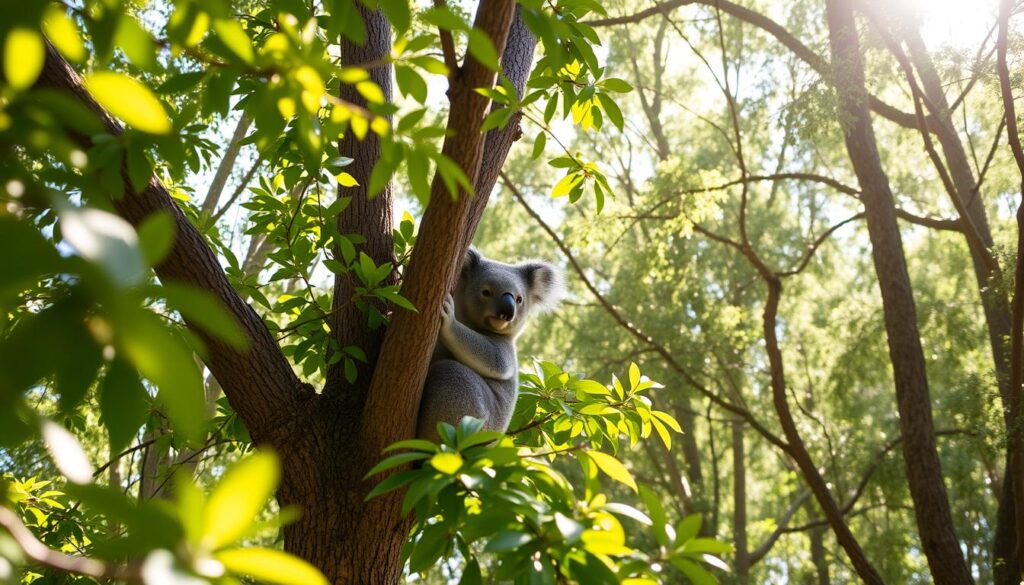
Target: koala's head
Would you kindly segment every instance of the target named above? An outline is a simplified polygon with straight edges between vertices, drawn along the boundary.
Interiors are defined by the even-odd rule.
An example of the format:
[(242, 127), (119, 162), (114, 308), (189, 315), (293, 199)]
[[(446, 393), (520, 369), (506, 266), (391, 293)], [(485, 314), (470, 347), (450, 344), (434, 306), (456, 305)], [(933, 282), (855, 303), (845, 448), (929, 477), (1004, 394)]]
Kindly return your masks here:
[(486, 259), (474, 248), (470, 248), (464, 261), (455, 298), (456, 316), (459, 321), (479, 331), (489, 331), (503, 335), (516, 336), (521, 332), (529, 316), (534, 313), (554, 309), (563, 294), (563, 285), (561, 271), (549, 263), (538, 261), (527, 261), (513, 265)]

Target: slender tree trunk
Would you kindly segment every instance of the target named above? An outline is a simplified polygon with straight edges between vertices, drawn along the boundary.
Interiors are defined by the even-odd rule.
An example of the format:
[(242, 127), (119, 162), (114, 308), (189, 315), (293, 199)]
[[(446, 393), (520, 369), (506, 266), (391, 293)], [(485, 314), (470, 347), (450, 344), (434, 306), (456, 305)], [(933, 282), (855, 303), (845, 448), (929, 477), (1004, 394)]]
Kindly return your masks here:
[(743, 584), (747, 583), (749, 576), (750, 560), (747, 539), (747, 502), (746, 485), (745, 450), (742, 421), (734, 421), (731, 427), (733, 467), (733, 502), (734, 506), (733, 523), (734, 545), (735, 549), (733, 570), (736, 575), (738, 583)]
[(202, 212), (207, 218), (214, 214), (223, 191), (234, 167), (237, 157), (241, 150), (240, 140), (244, 139), (253, 120), (243, 113), (239, 119), (224, 155), (212, 181), (202, 205)]
[[(973, 238), (965, 238), (970, 250), (975, 275), (985, 316), (991, 351), (1006, 422), (1009, 424), (1010, 374), (1006, 341), (1010, 338), (1011, 318), (1008, 299), (998, 287), (993, 287), (992, 276), (983, 258), (994, 245), (985, 207), (978, 186), (961, 140), (952, 122), (948, 101), (942, 88), (942, 83), (930, 55), (917, 27), (907, 27), (906, 37), (910, 56), (920, 76), (922, 87), (929, 101), (936, 110), (937, 118), (936, 123), (942, 127), (937, 134), (958, 197), (966, 210), (986, 251), (978, 250)], [(1015, 508), (1014, 499), (1004, 495), (999, 498), (993, 552), (993, 567), (996, 572), (996, 582), (1005, 585), (1017, 585), (1020, 571), (1019, 560), (1014, 553), (1016, 547)]]
[(890, 356), (893, 366), (908, 482), (915, 510), (919, 536), (935, 582), (941, 584), (959, 584), (972, 582), (956, 537), (936, 446), (924, 357), (916, 320), (916, 312), (890, 185), (881, 165), (868, 108), (868, 98), (864, 83), (864, 72), (852, 3), (848, 0), (827, 0), (827, 11), (835, 86), (837, 90), (847, 149), (861, 188), (875, 267), (881, 292)]
[(788, 405), (783, 359), (775, 329), (778, 307), (782, 290), (781, 280), (772, 275), (764, 275), (768, 290), (763, 319), (765, 344), (770, 366), (773, 403), (789, 446), (788, 452), (794, 459), (823, 512), (840, 545), (847, 554), (856, 572), (865, 583), (881, 585), (883, 580), (866, 556), (862, 548), (843, 518), (843, 514), (831, 493), (828, 486), (807, 450)]
[(815, 578), (812, 582), (818, 585), (831, 585), (827, 555), (827, 551), (824, 542), (826, 532), (824, 528), (813, 528), (808, 532), (811, 560), (814, 567), (815, 574)]
[[(354, 160), (345, 170), (359, 182), (357, 186), (339, 189), (338, 196), (352, 197), (349, 206), (335, 218), (340, 234), (359, 234), (367, 240), (359, 249), (364, 252), (378, 265), (395, 262), (392, 237), (393, 221), (393, 205), (392, 184), (390, 180), (382, 191), (371, 198), (368, 192), (372, 170), (381, 156), (381, 138), (371, 131), (361, 141), (348, 131), (339, 143), (339, 153)], [(359, 283), (346, 273), (335, 276), (332, 310), (336, 311), (330, 326), (339, 350), (348, 345), (360, 346), (369, 358), (366, 363), (357, 363), (357, 380), (350, 385), (344, 378), (344, 360), (329, 367), (324, 391), (326, 395), (339, 396), (349, 409), (358, 409), (364, 400), (370, 376), (384, 336), (384, 328), (370, 331), (366, 313), (349, 301)], [(391, 48), (390, 26), (382, 12), (369, 10), (360, 3), (355, 3), (366, 27), (366, 41), (362, 46), (344, 38), (340, 42), (342, 65), (387, 61)], [(386, 102), (392, 101), (392, 68), (389, 63), (369, 69), (370, 79), (381, 88)], [(340, 97), (358, 105), (366, 105), (366, 99), (351, 85), (342, 83)], [(381, 285), (395, 284), (398, 274), (393, 270)], [(375, 301), (371, 307), (383, 313), (386, 307)]]

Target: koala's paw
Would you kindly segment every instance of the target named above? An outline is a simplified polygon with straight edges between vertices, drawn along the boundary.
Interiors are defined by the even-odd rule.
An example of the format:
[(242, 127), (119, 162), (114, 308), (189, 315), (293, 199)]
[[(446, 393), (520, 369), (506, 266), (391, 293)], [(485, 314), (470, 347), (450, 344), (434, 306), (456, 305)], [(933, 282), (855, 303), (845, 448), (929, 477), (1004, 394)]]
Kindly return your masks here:
[(454, 301), (452, 295), (448, 293), (443, 303), (441, 311), (442, 321), (442, 327), (449, 328), (455, 319)]

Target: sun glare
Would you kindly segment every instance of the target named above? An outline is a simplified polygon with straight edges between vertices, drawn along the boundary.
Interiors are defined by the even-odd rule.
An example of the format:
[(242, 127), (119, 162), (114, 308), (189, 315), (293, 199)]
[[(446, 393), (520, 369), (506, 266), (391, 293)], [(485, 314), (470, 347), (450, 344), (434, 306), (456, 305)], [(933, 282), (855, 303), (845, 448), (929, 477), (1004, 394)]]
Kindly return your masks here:
[(911, 9), (922, 17), (922, 31), (926, 44), (933, 50), (949, 49), (964, 50), (978, 47), (995, 24), (999, 0), (896, 0), (910, 5)]

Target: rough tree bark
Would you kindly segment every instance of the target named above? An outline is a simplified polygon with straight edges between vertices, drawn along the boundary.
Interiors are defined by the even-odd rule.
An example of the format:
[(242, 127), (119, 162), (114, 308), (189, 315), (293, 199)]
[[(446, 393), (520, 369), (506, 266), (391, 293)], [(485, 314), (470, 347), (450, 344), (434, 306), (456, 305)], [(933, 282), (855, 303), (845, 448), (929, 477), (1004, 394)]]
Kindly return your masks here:
[[(472, 89), (493, 85), (496, 75), (469, 57), (452, 78), (449, 135), (443, 149), (474, 182), (476, 196), (451, 199), (440, 182), (435, 180), (432, 201), (421, 223), (418, 242), (402, 290), (421, 311), (396, 313), (381, 348), (373, 376), (360, 376), (360, 388), (346, 388), (334, 381), (322, 395), (298, 379), (258, 315), (231, 287), (214, 253), (154, 176), (143, 193), (131, 192), (114, 203), (118, 212), (135, 226), (153, 213), (166, 212), (173, 218), (176, 231), (174, 247), (155, 271), (161, 280), (200, 287), (214, 294), (238, 321), (247, 338), (249, 348), (240, 352), (194, 328), (209, 348), (204, 360), (257, 443), (277, 450), (284, 470), (277, 498), (283, 504), (298, 504), (306, 511), (301, 519), (285, 529), (285, 547), (315, 564), (333, 583), (396, 584), (401, 579), (400, 549), (408, 534), (408, 521), (400, 517), (396, 498), (361, 501), (374, 482), (361, 480), (367, 469), (379, 460), (382, 447), (413, 434), (421, 389), (439, 323), (439, 310), (447, 282), (452, 282), (509, 149), (520, 134), (517, 123), (482, 135), (478, 130), (491, 103)], [(517, 17), (514, 23), (515, 3), (510, 0), (482, 0), (474, 25), (486, 33), (502, 55), (503, 70), (521, 93), (529, 73), (536, 41)], [(390, 259), (389, 196), (371, 200), (357, 193), (359, 213), (338, 221), (375, 243), (375, 262)], [(112, 135), (123, 130), (86, 92), (78, 75), (54, 49), (48, 46), (46, 64), (38, 85), (70, 92), (98, 114)], [(356, 158), (349, 172), (371, 169), (380, 151), (371, 143), (342, 143), (343, 154)], [(367, 11), (368, 43), (362, 50), (372, 53), (388, 43), (387, 22)], [(353, 318), (335, 330), (347, 343), (366, 343), (374, 334)], [(390, 91), (390, 71), (379, 67), (372, 73), (385, 90)], [(91, 146), (91, 137), (76, 136), (83, 149)], [(350, 59), (357, 50), (346, 47)]]
[(941, 584), (972, 583), (971, 578), (956, 537), (936, 446), (924, 357), (916, 320), (916, 312), (890, 185), (881, 165), (871, 121), (864, 81), (864, 68), (852, 5), (849, 0), (828, 0), (826, 4), (835, 84), (844, 126), (846, 147), (861, 188), (875, 267), (881, 293), (890, 355), (893, 368), (909, 489), (913, 500), (919, 535), (934, 581)]
[[(986, 256), (992, 260), (991, 250), (994, 244), (983, 199), (962, 142), (953, 124), (949, 104), (940, 78), (918, 28), (910, 25), (904, 32), (911, 59), (920, 76), (922, 88), (935, 111), (936, 123), (940, 128), (936, 135), (944, 153), (950, 176), (961, 204), (966, 209), (978, 238), (966, 238), (985, 316), (992, 356), (1007, 426), (1013, 423), (1010, 419), (1010, 368), (1006, 344), (1011, 332), (1011, 317), (1008, 299), (998, 286), (994, 287), (992, 281), (995, 276), (987, 264)], [(1004, 482), (997, 513), (992, 562), (998, 584), (1011, 585), (1019, 582), (1020, 566), (1016, 552), (1015, 508), (1011, 482)]]

